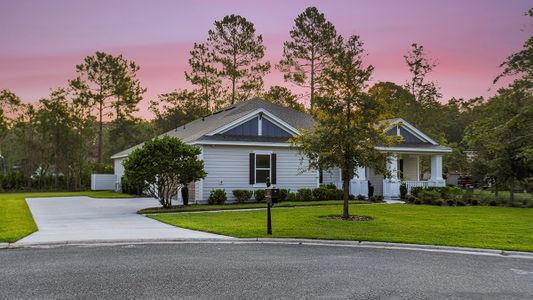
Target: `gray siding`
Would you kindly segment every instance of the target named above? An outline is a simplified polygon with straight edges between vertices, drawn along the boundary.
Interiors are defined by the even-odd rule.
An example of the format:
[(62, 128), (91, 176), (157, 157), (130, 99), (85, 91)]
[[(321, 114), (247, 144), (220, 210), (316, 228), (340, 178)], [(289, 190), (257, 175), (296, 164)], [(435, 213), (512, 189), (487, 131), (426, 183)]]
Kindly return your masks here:
[(323, 184), (329, 184), (331, 183), (336, 184), (340, 182), (341, 181), (340, 174), (340, 169), (338, 168), (333, 168), (335, 169), (328, 170), (324, 170), (323, 173)]
[(255, 187), (249, 184), (249, 153), (256, 151), (270, 151), (277, 154), (277, 188), (286, 188), (292, 191), (296, 191), (301, 188), (316, 188), (318, 180), (316, 171), (308, 171), (300, 163), (307, 164), (307, 159), (301, 160), (298, 151), (289, 149), (284, 147), (262, 147), (240, 146), (220, 146), (203, 146), (203, 157), (205, 169), (208, 174), (203, 181), (203, 198), (200, 202), (206, 202), (212, 189), (225, 189), (227, 195), (230, 202), (234, 200), (232, 191), (236, 189), (242, 189), (253, 190), (265, 187)]
[(263, 136), (274, 137), (288, 137), (288, 138), (292, 137), (292, 135), (279, 127), (271, 122), (265, 118), (263, 118), (262, 121), (262, 134)]
[(234, 128), (223, 133), (223, 135), (229, 135), (248, 136), (256, 136), (258, 133), (258, 118), (256, 117)]
[[(411, 144), (416, 143), (414, 144), (419, 143), (425, 144), (428, 142), (423, 141), (401, 126), (400, 127), (400, 134), (403, 138), (403, 140), (401, 144), (406, 143)], [(393, 136), (397, 135), (397, 130), (396, 126), (395, 126), (387, 132), (388, 137), (389, 136)]]

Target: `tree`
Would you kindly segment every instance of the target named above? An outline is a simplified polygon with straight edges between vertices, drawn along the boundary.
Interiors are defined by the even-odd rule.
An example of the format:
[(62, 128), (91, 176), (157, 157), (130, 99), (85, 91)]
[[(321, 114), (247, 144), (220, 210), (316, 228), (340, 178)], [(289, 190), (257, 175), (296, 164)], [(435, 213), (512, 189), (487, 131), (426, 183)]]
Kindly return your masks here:
[(331, 61), (334, 54), (341, 44), (341, 40), (337, 35), (334, 25), (326, 19), (323, 13), (320, 13), (316, 7), (308, 7), (306, 10), (296, 17), (294, 26), (290, 31), (291, 40), (284, 42), (283, 57), (277, 66), (284, 74), (285, 80), (302, 87), (308, 88), (310, 97), (310, 106), (311, 112), (313, 112), (317, 90), (320, 88), (323, 70), (327, 68)]
[(509, 87), (498, 91), (498, 95), (490, 99), (488, 103), (483, 107), (484, 115), (466, 128), (465, 141), (476, 154), (475, 165), (481, 167), (484, 173), (484, 179), (488, 179), (498, 187), (507, 187), (510, 191), (510, 202), (514, 200), (513, 190), (517, 184), (533, 176), (533, 158), (530, 154), (533, 147), (532, 139), (533, 135), (533, 94), (522, 85), (523, 81), (518, 80)]
[(271, 86), (269, 90), (263, 94), (264, 99), (276, 104), (294, 109), (303, 112), (305, 111), (305, 107), (297, 101), (297, 96), (293, 94), (290, 90), (285, 87), (279, 86)]
[(263, 76), (269, 72), (270, 68), (270, 62), (260, 62), (264, 58), (265, 50), (262, 35), (257, 35), (254, 25), (244, 17), (232, 14), (214, 22), (215, 28), (208, 31), (208, 46), (213, 52), (213, 57), (214, 61), (220, 64), (219, 75), (229, 81), (229, 89), (231, 90), (230, 99), (231, 104), (248, 99), (251, 95), (259, 93), (263, 87)]
[(103, 127), (104, 117), (108, 117), (118, 119), (125, 119), (131, 117), (133, 112), (137, 111), (137, 105), (142, 99), (142, 94), (147, 90), (140, 86), (140, 82), (136, 78), (136, 74), (139, 68), (133, 61), (128, 61), (121, 56), (123, 55), (115, 56), (101, 52), (96, 52), (95, 56), (88, 56), (84, 59), (84, 63), (76, 66), (78, 77), (70, 81), (70, 86), (77, 95), (76, 99), (82, 104), (95, 109), (98, 117), (98, 163), (102, 162)]
[(173, 92), (159, 95), (157, 100), (152, 100), (150, 103), (150, 111), (154, 113), (155, 117), (155, 126), (159, 132), (165, 132), (176, 128), (203, 116), (209, 114), (209, 112), (202, 103), (202, 99), (197, 96), (196, 92), (192, 92), (187, 90), (179, 90)]
[(209, 111), (217, 108), (219, 99), (218, 97), (221, 95), (221, 80), (219, 77), (218, 71), (216, 67), (214, 53), (210, 50), (206, 44), (202, 43), (199, 44), (195, 43), (192, 51), (190, 51), (190, 57), (188, 61), (191, 68), (191, 72), (185, 72), (186, 80), (190, 81), (193, 85), (197, 86), (196, 95), (204, 101), (206, 110)]
[(170, 208), (172, 205), (172, 198), (177, 196), (180, 189), (190, 182), (196, 181), (204, 178), (207, 174), (204, 170), (204, 163), (196, 157), (202, 152), (199, 148), (186, 144), (175, 138), (164, 136), (146, 142), (141, 148), (135, 149), (123, 163), (125, 170), (125, 177), (127, 181), (136, 185), (145, 185), (147, 190), (151, 196), (157, 198), (164, 208)]
[(363, 62), (364, 51), (363, 45), (358, 36), (351, 36), (345, 43), (335, 58), (331, 67), (324, 70), (324, 80), (317, 103), (316, 119), (317, 123), (312, 131), (303, 131), (301, 135), (294, 138), (293, 142), (309, 160), (309, 168), (318, 169), (331, 169), (335, 167), (341, 168), (344, 196), (343, 218), (349, 218), (349, 208), (348, 204), (350, 179), (356, 175), (355, 171), (356, 167), (371, 167), (387, 175), (385, 168), (388, 155), (377, 150), (375, 145), (392, 145), (398, 137), (386, 136), (386, 123), (379, 123), (388, 116), (384, 114), (386, 103), (371, 97), (364, 91), (373, 70), (372, 66), (364, 67)]
[(10, 126), (14, 116), (21, 104), (21, 100), (16, 94), (9, 90), (5, 89), (0, 91), (0, 138), (4, 137), (8, 128)]

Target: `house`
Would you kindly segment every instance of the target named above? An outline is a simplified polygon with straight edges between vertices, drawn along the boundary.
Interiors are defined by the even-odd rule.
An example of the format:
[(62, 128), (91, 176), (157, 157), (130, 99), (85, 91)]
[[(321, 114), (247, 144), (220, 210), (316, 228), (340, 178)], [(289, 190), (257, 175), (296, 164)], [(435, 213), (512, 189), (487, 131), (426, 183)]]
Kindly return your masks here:
[[(256, 98), (230, 106), (225, 109), (203, 117), (182, 126), (164, 134), (181, 139), (185, 143), (200, 147), (202, 152), (199, 158), (203, 160), (207, 175), (204, 179), (189, 185), (190, 202), (206, 203), (212, 189), (225, 189), (229, 201), (233, 200), (232, 190), (239, 189), (255, 190), (265, 188), (268, 176), (274, 186), (294, 191), (303, 188), (315, 188), (322, 184), (332, 183), (341, 188), (340, 169), (325, 171), (321, 174), (316, 170), (308, 170), (308, 159), (302, 156), (291, 145), (288, 140), (294, 135), (299, 134), (299, 129), (311, 130), (315, 121), (310, 115)], [(444, 186), (445, 182), (442, 177), (442, 158), (444, 153), (452, 152), (449, 148), (438, 145), (435, 141), (402, 119), (392, 119), (387, 134), (404, 136), (403, 142), (393, 147), (376, 147), (382, 151), (391, 153), (391, 158), (386, 167), (393, 173), (392, 178), (386, 178), (369, 168), (358, 168), (356, 177), (351, 180), (350, 193), (356, 195), (368, 195), (368, 181), (374, 188), (375, 194), (390, 198), (398, 198), (401, 180), (405, 181), (409, 188), (416, 186)], [(131, 151), (141, 146), (141, 144), (115, 154), (111, 157), (114, 161), (117, 188), (120, 187), (120, 180), (124, 172), (122, 162)], [(421, 180), (420, 162), (422, 156), (427, 156), (431, 162), (431, 177), (427, 180)]]

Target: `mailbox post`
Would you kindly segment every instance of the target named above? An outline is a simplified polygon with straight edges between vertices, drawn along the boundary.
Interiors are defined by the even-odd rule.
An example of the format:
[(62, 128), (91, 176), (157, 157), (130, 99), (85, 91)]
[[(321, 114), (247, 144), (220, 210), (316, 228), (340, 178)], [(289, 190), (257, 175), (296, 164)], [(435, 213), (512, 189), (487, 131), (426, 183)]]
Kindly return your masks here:
[(268, 187), (265, 192), (265, 196), (267, 204), (267, 234), (270, 235), (272, 234), (271, 209), (272, 205), (276, 203), (278, 203), (279, 193), (279, 189), (273, 188)]

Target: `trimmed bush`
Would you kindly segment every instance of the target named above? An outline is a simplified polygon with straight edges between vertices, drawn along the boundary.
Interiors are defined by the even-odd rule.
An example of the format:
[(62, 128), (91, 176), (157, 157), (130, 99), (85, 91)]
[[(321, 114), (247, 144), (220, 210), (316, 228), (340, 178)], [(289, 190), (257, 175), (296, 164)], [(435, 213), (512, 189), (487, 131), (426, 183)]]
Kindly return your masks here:
[(297, 197), (298, 197), (297, 193), (291, 192), (289, 192), (287, 197), (287, 201), (291, 202), (298, 201)]
[(442, 199), (438, 199), (434, 201), (433, 204), (437, 206), (441, 206), (443, 205), (443, 201)]
[(410, 194), (418, 198), (419, 198), (419, 193), (423, 190), (425, 189), (422, 187), (413, 187), (411, 188), (411, 192)]
[(434, 190), (423, 190), (419, 192), (419, 196), (418, 198), (425, 204), (431, 205), (436, 200), (441, 198), (441, 194), (438, 191)]
[(423, 203), (422, 202), (420, 199), (416, 199), (414, 202), (415, 205), (419, 205)]
[(227, 197), (226, 193), (224, 189), (214, 189), (212, 190), (211, 191), (208, 199), (208, 203), (211, 204), (223, 204), (226, 202), (227, 198)]
[(418, 198), (412, 195), (409, 195), (406, 200), (408, 203), (414, 203)]
[(479, 205), (479, 201), (476, 199), (472, 199), (470, 202), (470, 203), (472, 206), (476, 206)]
[(447, 205), (450, 206), (455, 206), (456, 203), (454, 199), (449, 199), (447, 200), (446, 201)]
[(333, 200), (328, 198), (330, 193), (328, 189), (326, 187), (322, 186), (318, 188), (316, 188), (312, 190), (313, 200), (318, 201), (329, 200)]
[(259, 190), (255, 190), (254, 195), (255, 200), (258, 202), (265, 202), (265, 193), (266, 193), (264, 189), (257, 189)]
[(457, 202), (456, 200), (456, 205), (459, 206), (466, 206), (466, 203), (462, 200), (458, 200)]
[(234, 197), (235, 197), (237, 202), (240, 203), (242, 203), (249, 202), (253, 195), (253, 191), (247, 190), (233, 190), (232, 192)]
[(489, 206), (497, 206), (498, 204), (496, 200), (492, 200), (489, 202)]
[(366, 200), (366, 197), (363, 195), (357, 195), (356, 199), (360, 201), (362, 201)]
[(298, 202), (299, 201), (312, 201), (313, 199), (313, 193), (312, 189), (309, 189), (306, 188), (298, 190), (297, 195)]
[(379, 203), (383, 202), (384, 198), (384, 197), (380, 195), (377, 195), (369, 197), (369, 201), (375, 203)]
[(280, 189), (278, 201), (281, 202), (287, 201), (289, 193), (290, 193), (290, 190), (288, 189)]

